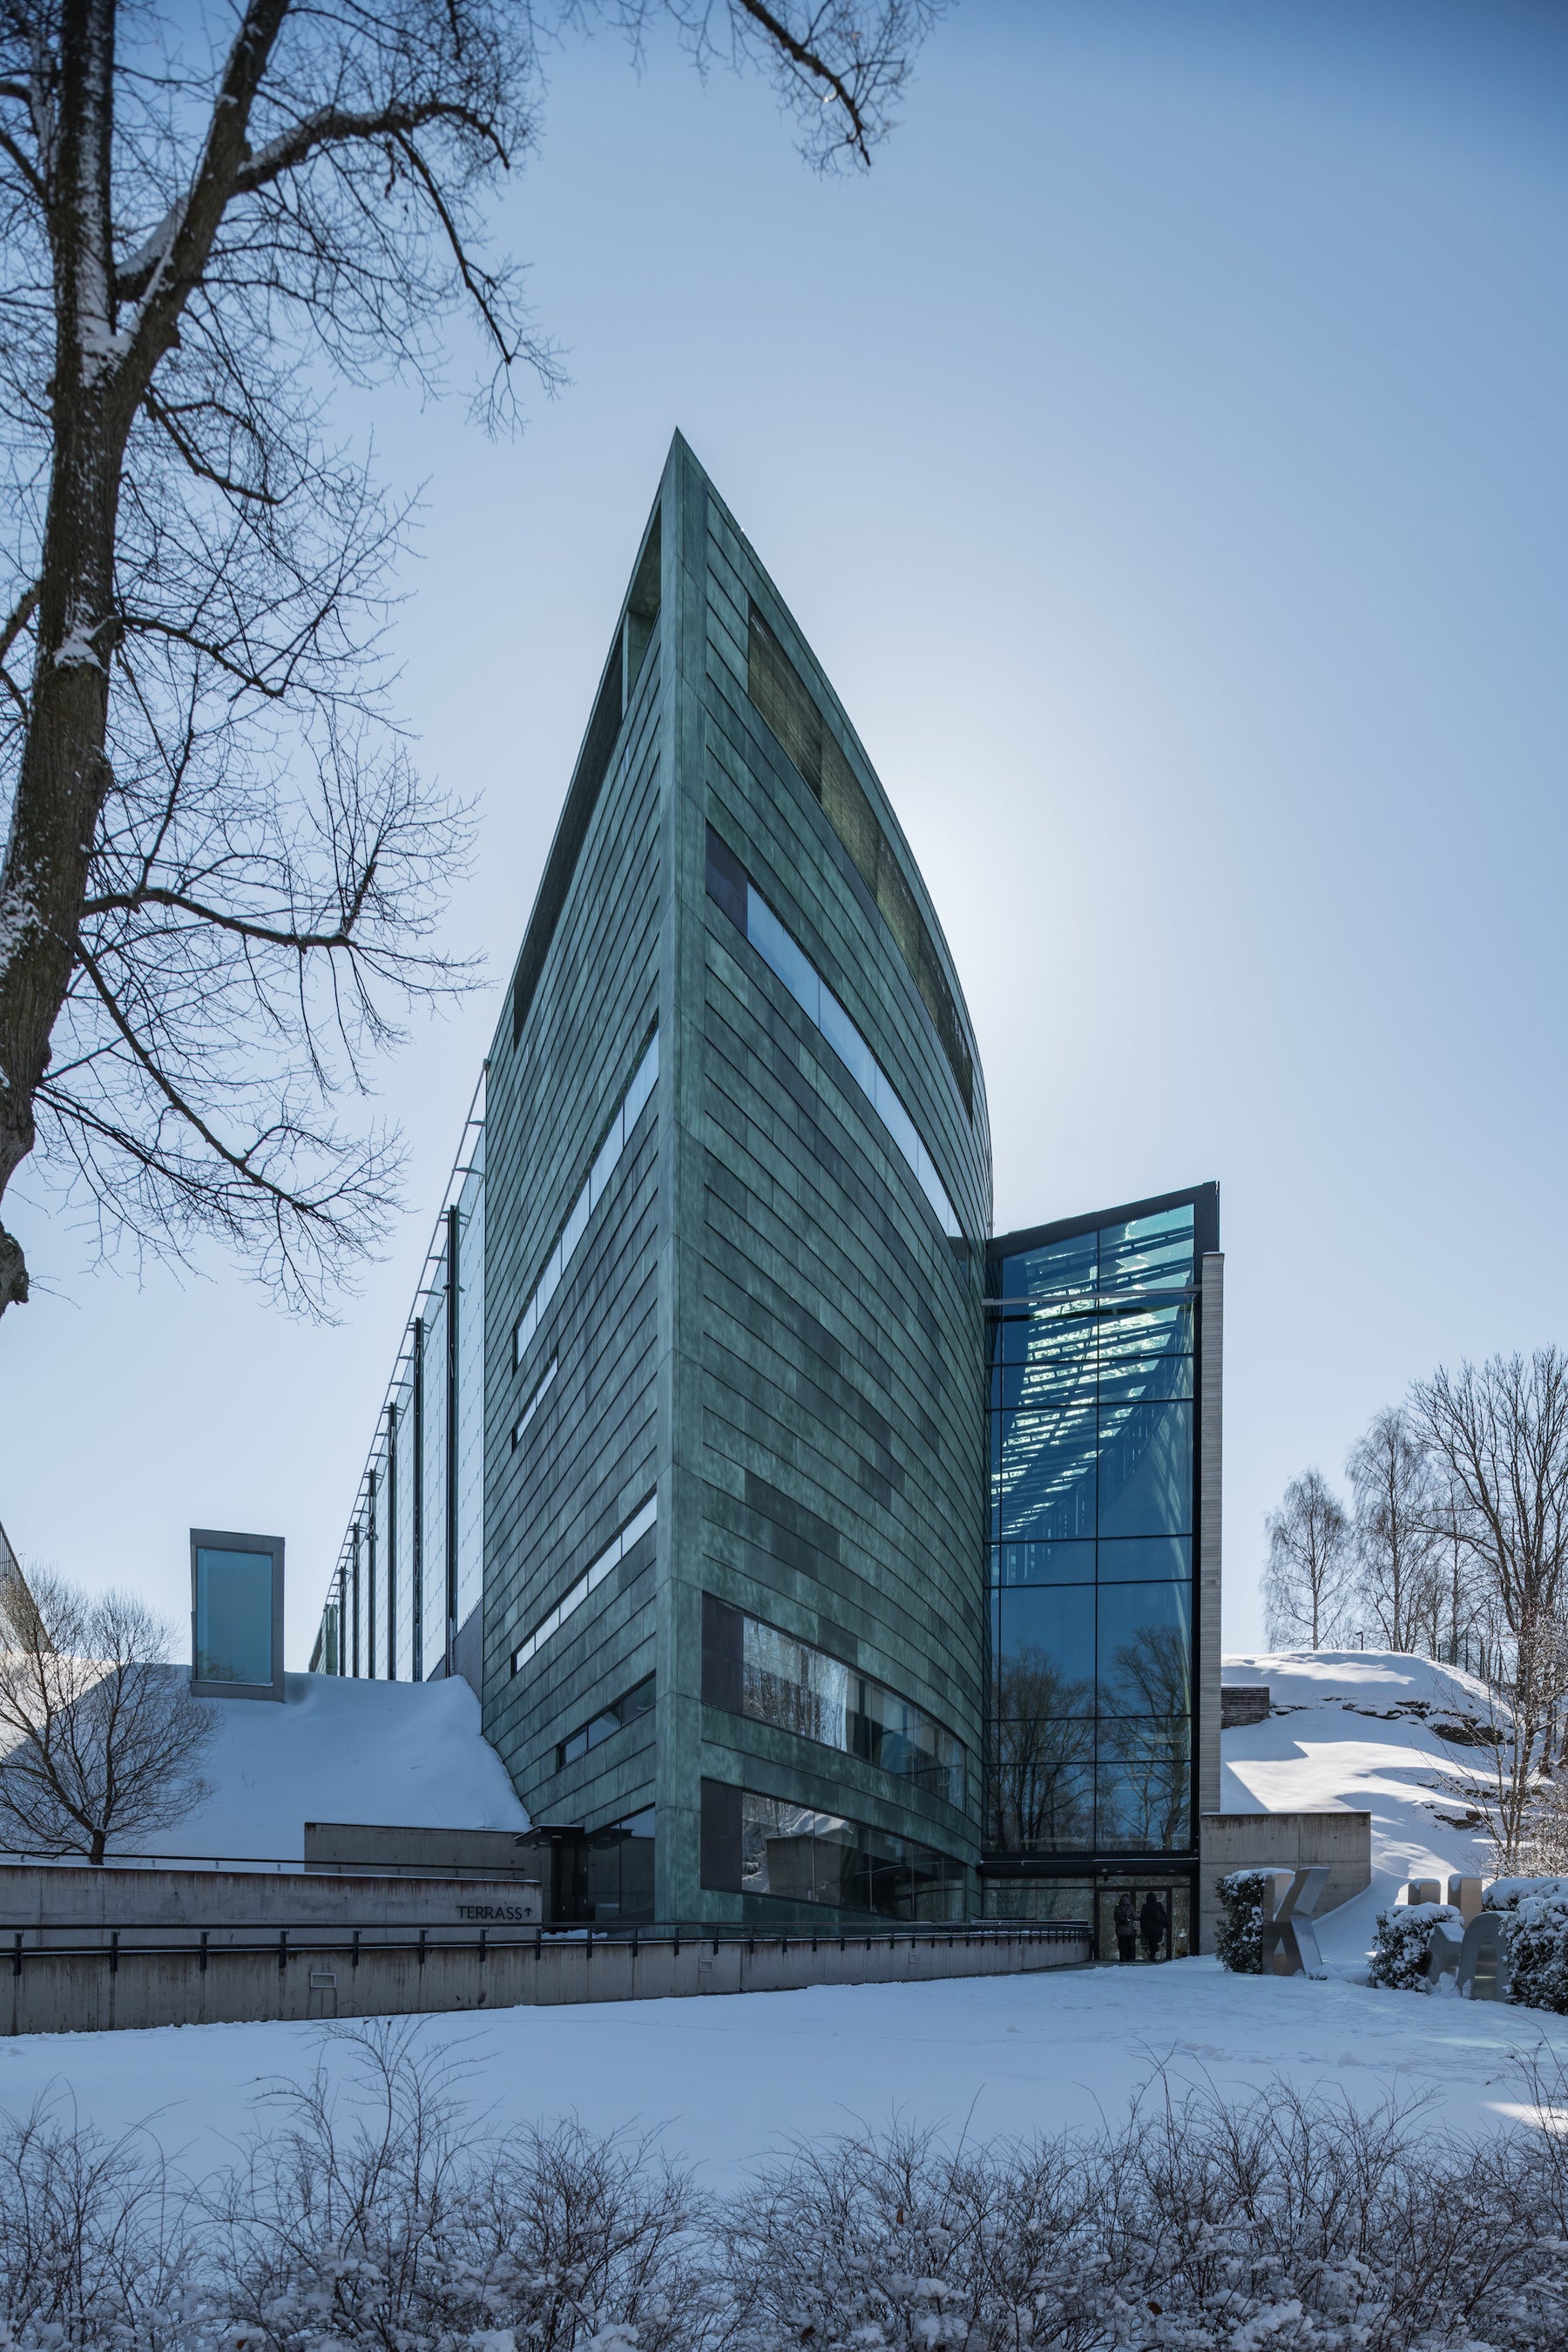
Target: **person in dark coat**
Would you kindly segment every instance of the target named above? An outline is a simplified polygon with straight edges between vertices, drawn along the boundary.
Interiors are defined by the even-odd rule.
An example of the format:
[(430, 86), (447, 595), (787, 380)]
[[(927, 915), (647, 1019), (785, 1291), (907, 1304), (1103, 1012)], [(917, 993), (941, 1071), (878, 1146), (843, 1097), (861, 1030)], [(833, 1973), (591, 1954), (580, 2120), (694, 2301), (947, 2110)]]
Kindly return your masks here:
[(1164, 1906), (1155, 1890), (1149, 1889), (1138, 1917), (1147, 1959), (1152, 1962), (1158, 1958), (1166, 1936), (1168, 1922)]
[(1123, 1891), (1115, 1907), (1114, 1925), (1119, 1952), (1119, 1963), (1124, 1964), (1136, 1960), (1137, 1917), (1132, 1895), (1130, 1891)]

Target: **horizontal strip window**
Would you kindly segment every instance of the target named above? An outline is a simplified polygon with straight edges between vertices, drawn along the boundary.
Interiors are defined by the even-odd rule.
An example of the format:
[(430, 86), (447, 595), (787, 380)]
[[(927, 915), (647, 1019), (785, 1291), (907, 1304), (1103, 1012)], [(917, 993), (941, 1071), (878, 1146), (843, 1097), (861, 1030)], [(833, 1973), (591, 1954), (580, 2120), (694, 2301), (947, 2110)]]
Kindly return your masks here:
[(701, 1784), (700, 1876), (703, 1887), (896, 1919), (953, 1920), (964, 1916), (965, 1868), (961, 1862), (922, 1843), (810, 1807), (704, 1780)]
[(650, 1674), (624, 1696), (560, 1743), (557, 1748), (557, 1770), (578, 1759), (632, 1722), (652, 1711), (656, 1698), (656, 1676)]
[(967, 1114), (973, 1117), (973, 1063), (953, 996), (927, 924), (907, 880), (894, 845), (807, 688), (754, 604), (750, 606), (747, 689), (753, 703), (817, 800), (881, 913), (928, 1011), (946, 1055)]
[(644, 1108), (653, 1093), (658, 1072), (658, 1037), (656, 1030), (594, 1156), (587, 1173), (514, 1329), (514, 1367), (519, 1366), (560, 1283)]
[(914, 1174), (944, 1234), (955, 1242), (963, 1238), (956, 1213), (907, 1109), (856, 1024), (711, 825), (707, 834), (707, 892), (731, 919), (826, 1039), (872, 1105)]
[(636, 1542), (657, 1524), (657, 1496), (651, 1494), (563, 1598), (511, 1655), (510, 1671), (514, 1677), (631, 1550)]
[(924, 1711), (875, 1680), (707, 1593), (703, 1595), (701, 1695), (704, 1702), (847, 1753), (962, 1809), (964, 1801), (965, 1756), (962, 1743)]
[(661, 588), (661, 520), (656, 507), (619, 629), (612, 645), (587, 730), (547, 859), (512, 982), (512, 1031), (514, 1049), (519, 1042), (634, 691), (659, 613)]
[(552, 1355), (545, 1370), (531, 1391), (511, 1433), (511, 1446), (514, 1450), (521, 1442), (555, 1379), (558, 1368), (558, 1358)]

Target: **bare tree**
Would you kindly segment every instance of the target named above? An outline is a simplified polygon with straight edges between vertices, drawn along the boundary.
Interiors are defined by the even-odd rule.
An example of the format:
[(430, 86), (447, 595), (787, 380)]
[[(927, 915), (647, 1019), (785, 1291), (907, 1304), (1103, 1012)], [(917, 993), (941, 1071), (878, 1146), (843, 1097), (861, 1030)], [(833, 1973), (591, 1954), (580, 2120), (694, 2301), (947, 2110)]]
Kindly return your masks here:
[[(520, 302), (516, 269), (485, 247), (486, 203), (535, 137), (539, 44), (603, 13), (637, 41), (656, 19), (671, 20), (699, 64), (724, 53), (770, 71), (814, 161), (868, 163), (938, 0), (225, 0), (206, 13), (142, 0), (2, 0), (0, 18), (0, 388), (9, 585), (0, 584), (0, 803), (9, 807), (0, 887), (0, 1198), (29, 1157), (95, 1214), (100, 1244), (184, 1255), (205, 1234), (237, 1247), (290, 1301), (312, 1304), (377, 1239), (395, 1196), (395, 1139), (338, 1115), (413, 1005), (466, 982), (433, 941), (444, 889), (465, 854), (466, 812), (422, 786), (388, 718), (379, 638), (405, 523), (331, 430), (323, 387), (400, 379), (437, 391), (455, 320), (489, 353), (478, 404), (492, 426), (513, 420), (517, 374), (560, 372)], [(0, 1227), (0, 1312), (29, 1292), (22, 1247)]]
[(1385, 1649), (1400, 1653), (1416, 1652), (1434, 1622), (1442, 1593), (1437, 1528), (1439, 1508), (1427, 1456), (1406, 1411), (1392, 1407), (1379, 1412), (1348, 1456), (1347, 1472), (1352, 1486), (1357, 1600)]
[(193, 1696), (185, 1675), (167, 1664), (170, 1629), (133, 1596), (113, 1591), (89, 1597), (51, 1573), (32, 1578), (31, 1612), (10, 1612), (0, 1656), (0, 1846), (51, 1856), (77, 1855), (101, 1865), (110, 1837), (130, 1838), (173, 1826), (210, 1792), (198, 1769), (216, 1728), (214, 1711)]
[(1505, 1869), (1513, 1867), (1525, 1841), (1540, 1768), (1552, 1762), (1549, 1751), (1557, 1714), (1568, 1691), (1568, 1639), (1564, 1638), (1563, 1608), (1568, 1597), (1568, 1358), (1553, 1346), (1525, 1357), (1494, 1358), (1480, 1369), (1465, 1363), (1457, 1377), (1443, 1369), (1412, 1391), (1420, 1434), (1447, 1483), (1456, 1540), (1478, 1570), (1497, 1612), (1504, 1637), (1495, 1669), (1505, 1685), (1510, 1737), (1498, 1752), (1503, 1762), (1495, 1796), (1494, 1833)]
[(1280, 1508), (1266, 1519), (1270, 1549), (1263, 1576), (1263, 1594), (1269, 1641), (1279, 1646), (1304, 1646), (1314, 1650), (1333, 1645), (1344, 1631), (1353, 1562), (1350, 1524), (1342, 1505), (1315, 1467), (1287, 1486)]

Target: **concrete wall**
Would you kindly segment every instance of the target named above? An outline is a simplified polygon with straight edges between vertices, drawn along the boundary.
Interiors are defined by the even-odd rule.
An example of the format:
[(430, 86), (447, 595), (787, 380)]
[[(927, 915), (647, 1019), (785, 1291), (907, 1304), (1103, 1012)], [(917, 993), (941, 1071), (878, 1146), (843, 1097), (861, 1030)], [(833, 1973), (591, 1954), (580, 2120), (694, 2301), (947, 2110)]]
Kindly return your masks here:
[(358, 1960), (323, 1934), (286, 1951), (119, 1951), (76, 1955), (28, 1951), (7, 1969), (0, 1949), (0, 2033), (93, 2032), (189, 2023), (449, 2012), (508, 2007), (800, 1989), (813, 1984), (924, 1981), (942, 1978), (1016, 1975), (1088, 1962), (1088, 1936), (1063, 1929), (999, 1929), (836, 1937), (800, 1936), (592, 1942), (583, 1936), (430, 1949), (424, 1954), (362, 1946)]
[(42, 1929), (55, 1937), (135, 1930), (211, 1930), (360, 1927), (365, 1929), (539, 1924), (540, 1885), (513, 1877), (499, 1880), (297, 1874), (0, 1865), (0, 1939), (24, 1930), (32, 1943)]
[(1318, 1916), (1354, 1897), (1371, 1884), (1371, 1813), (1345, 1809), (1315, 1811), (1205, 1814), (1202, 1822), (1200, 1906), (1200, 1949), (1212, 1953), (1219, 1906), (1215, 1892), (1215, 1879), (1233, 1871), (1252, 1868), (1298, 1868), (1328, 1864), (1331, 1874)]
[(304, 1825), (304, 1858), (307, 1871), (381, 1869), (387, 1876), (419, 1875), (439, 1877), (490, 1876), (499, 1879), (519, 1874), (548, 1881), (549, 1841), (517, 1831), (476, 1831), (308, 1822)]

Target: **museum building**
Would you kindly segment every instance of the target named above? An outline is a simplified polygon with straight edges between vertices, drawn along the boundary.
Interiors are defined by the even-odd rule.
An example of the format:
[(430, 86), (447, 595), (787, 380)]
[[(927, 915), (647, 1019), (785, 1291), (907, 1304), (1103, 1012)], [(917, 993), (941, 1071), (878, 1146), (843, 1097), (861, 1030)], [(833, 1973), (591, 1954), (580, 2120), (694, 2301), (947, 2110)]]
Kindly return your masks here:
[(960, 983), (923, 881), (847, 715), (736, 523), (680, 436), (674, 439), (330, 1585), (311, 1670), (412, 1679), (462, 1673), (534, 1823), (560, 1832), (564, 1915), (739, 1922), (1086, 1916), (1129, 1887), (1163, 1892), (1179, 1949), (1194, 1913), (1200, 1813), (1217, 1810), (1221, 1262), (1214, 1185), (994, 1238), (984, 1081)]

